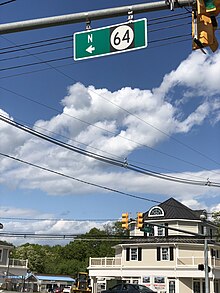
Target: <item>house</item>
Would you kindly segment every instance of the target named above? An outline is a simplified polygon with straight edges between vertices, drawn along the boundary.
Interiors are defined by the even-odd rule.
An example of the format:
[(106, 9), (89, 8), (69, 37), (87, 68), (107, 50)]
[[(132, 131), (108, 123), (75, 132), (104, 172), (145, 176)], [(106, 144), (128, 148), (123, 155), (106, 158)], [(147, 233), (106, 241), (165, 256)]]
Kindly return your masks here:
[(15, 259), (11, 258), (11, 251), (13, 250), (14, 246), (11, 244), (7, 243), (3, 241), (0, 241), (0, 285), (4, 286), (8, 289), (15, 288), (18, 284), (22, 284), (27, 273), (28, 269), (28, 260)]
[[(217, 227), (211, 222), (206, 219), (206, 214), (204, 210), (193, 210), (174, 199), (175, 198), (171, 198), (160, 204), (155, 206), (143, 214), (145, 231), (136, 228), (136, 221), (130, 222), (130, 238), (120, 244), (115, 246), (115, 257), (109, 258), (90, 258), (89, 267), (88, 266), (93, 293), (97, 293), (100, 287), (107, 286), (109, 280), (130, 282), (143, 284), (157, 292), (164, 293), (205, 293), (205, 286), (210, 288), (210, 293), (220, 293), (220, 243), (216, 242), (214, 237), (217, 231)], [(209, 272), (204, 272), (204, 264), (208, 262)], [(204, 234), (208, 235), (208, 240), (205, 240)]]

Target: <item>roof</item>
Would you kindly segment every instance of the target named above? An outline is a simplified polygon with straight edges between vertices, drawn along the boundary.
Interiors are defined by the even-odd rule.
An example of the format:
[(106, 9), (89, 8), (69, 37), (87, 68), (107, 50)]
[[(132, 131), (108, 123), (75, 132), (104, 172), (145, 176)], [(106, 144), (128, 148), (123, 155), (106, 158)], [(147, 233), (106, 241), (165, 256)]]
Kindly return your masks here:
[[(161, 243), (170, 244), (190, 244), (188, 245), (195, 244), (200, 244), (204, 245), (204, 239), (200, 238), (184, 236), (173, 236), (163, 237), (147, 236), (149, 237), (141, 238), (137, 237), (130, 239), (128, 241), (121, 243), (125, 245), (128, 244), (128, 245), (133, 244), (163, 244)], [(215, 241), (210, 239), (208, 242), (209, 244), (218, 245), (220, 244), (220, 243), (216, 242)]]
[(72, 282), (76, 281), (74, 279), (70, 277), (60, 276), (40, 276), (36, 275), (36, 276), (39, 280), (43, 280), (56, 281), (65, 281)]
[(28, 276), (28, 278), (33, 277), (34, 277), (38, 280), (43, 281), (58, 281), (71, 282), (75, 282), (75, 278), (74, 280), (73, 278), (69, 276), (57, 275), (44, 275), (36, 274), (32, 274)]
[[(158, 205), (158, 207), (162, 208), (164, 212), (164, 216), (157, 216), (156, 218), (157, 220), (162, 219), (178, 219), (197, 220), (201, 220), (200, 217), (200, 215), (205, 211), (201, 210), (193, 210), (186, 206), (181, 203), (173, 198), (171, 198)], [(147, 220), (151, 219), (153, 218), (148, 216), (149, 211), (147, 211), (144, 215), (144, 219)]]

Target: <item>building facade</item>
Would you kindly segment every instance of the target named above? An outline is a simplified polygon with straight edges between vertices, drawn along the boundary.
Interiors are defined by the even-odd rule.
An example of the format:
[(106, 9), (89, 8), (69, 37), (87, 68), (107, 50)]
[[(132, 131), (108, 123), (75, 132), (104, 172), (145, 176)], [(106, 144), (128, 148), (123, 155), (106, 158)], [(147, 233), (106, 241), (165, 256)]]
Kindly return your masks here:
[(28, 260), (24, 260), (11, 258), (11, 251), (13, 250), (14, 246), (10, 244), (5, 243), (7, 242), (0, 241), (0, 285), (4, 288), (5, 288), (9, 290), (11, 289), (15, 289), (18, 285), (22, 286), (25, 282), (25, 277), (27, 273), (28, 269)]
[[(143, 284), (155, 291), (159, 293), (205, 293), (205, 281), (207, 282), (211, 293), (220, 293), (220, 243), (215, 241), (217, 228), (214, 224), (205, 219), (205, 210), (192, 210), (174, 199), (172, 198), (152, 208), (144, 214), (144, 225), (148, 227), (144, 232), (136, 228), (136, 221), (130, 222), (130, 240), (115, 246), (115, 257), (111, 258), (90, 258), (89, 268), (89, 272), (92, 282), (93, 292), (96, 293), (102, 288), (106, 287), (112, 280)], [(205, 276), (204, 270), (205, 258), (207, 258), (209, 268), (208, 279)], [(205, 246), (204, 234), (208, 235), (208, 245)], [(205, 247), (209, 252), (205, 255)]]

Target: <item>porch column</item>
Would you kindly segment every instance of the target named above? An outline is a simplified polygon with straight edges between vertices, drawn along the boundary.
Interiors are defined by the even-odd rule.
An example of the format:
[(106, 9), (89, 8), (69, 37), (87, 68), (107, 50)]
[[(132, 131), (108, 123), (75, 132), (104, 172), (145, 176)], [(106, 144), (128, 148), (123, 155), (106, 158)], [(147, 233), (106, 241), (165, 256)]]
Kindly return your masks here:
[(92, 293), (97, 293), (97, 278), (95, 277), (91, 277), (91, 281)]

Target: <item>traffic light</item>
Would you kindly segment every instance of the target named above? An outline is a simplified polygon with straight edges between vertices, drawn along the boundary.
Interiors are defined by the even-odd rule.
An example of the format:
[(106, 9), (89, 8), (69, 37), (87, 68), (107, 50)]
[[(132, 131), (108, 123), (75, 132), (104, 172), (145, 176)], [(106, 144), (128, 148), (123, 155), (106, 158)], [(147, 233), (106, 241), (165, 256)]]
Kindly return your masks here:
[(139, 212), (138, 211), (137, 216), (136, 225), (138, 229), (141, 229), (143, 226), (144, 222), (143, 217), (143, 213)]
[(197, 3), (192, 12), (192, 28), (193, 46), (193, 50), (200, 49), (201, 49), (208, 46), (214, 52), (217, 50), (218, 46), (218, 42), (215, 36), (215, 31), (217, 28), (218, 24), (216, 18), (216, 17), (220, 12), (220, 0), (197, 0), (196, 3)]
[[(198, 270), (204, 271), (205, 269), (205, 268), (204, 264), (198, 264)], [(209, 265), (208, 268), (208, 274), (211, 270), (210, 266)]]
[(218, 46), (218, 42), (215, 36), (215, 31), (217, 27), (217, 22), (215, 16), (210, 16), (210, 17), (204, 14), (198, 14), (197, 15), (195, 11), (192, 14), (192, 28), (193, 46), (193, 50), (200, 49), (209, 46), (212, 51), (214, 52), (217, 50)]
[(203, 271), (204, 271), (204, 264), (198, 264), (198, 270)]
[(122, 228), (127, 229), (128, 229), (129, 220), (128, 216), (129, 217), (128, 213), (123, 213), (122, 216)]
[(220, 0), (197, 0), (197, 13), (209, 16), (217, 16), (220, 12)]

